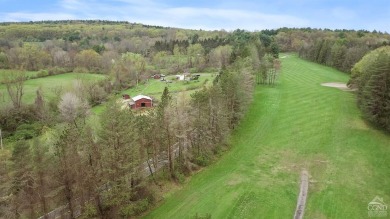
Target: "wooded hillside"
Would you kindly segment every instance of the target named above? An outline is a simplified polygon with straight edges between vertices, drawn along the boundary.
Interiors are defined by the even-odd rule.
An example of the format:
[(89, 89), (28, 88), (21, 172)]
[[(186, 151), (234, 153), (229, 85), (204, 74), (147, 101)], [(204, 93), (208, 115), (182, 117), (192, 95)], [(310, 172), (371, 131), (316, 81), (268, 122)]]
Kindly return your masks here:
[[(355, 64), (367, 53), (389, 43), (390, 37), (387, 33), (362, 31), (306, 29), (282, 29), (251, 32), (239, 29), (229, 32), (178, 29), (122, 22), (100, 21), (72, 21), (68, 20), (19, 23), (0, 23), (0, 126), (5, 147), (0, 150), (0, 217), (11, 218), (36, 218), (62, 206), (72, 218), (81, 215), (86, 218), (100, 217), (105, 218), (132, 217), (141, 214), (163, 197), (159, 192), (166, 181), (181, 182), (194, 171), (209, 164), (223, 151), (229, 147), (228, 136), (236, 128), (251, 102), (255, 84), (276, 86), (282, 68), (278, 52), (297, 52), (303, 58), (349, 72), (354, 65), (353, 76), (359, 87), (360, 102), (369, 119), (384, 128), (388, 128), (388, 106), (382, 102), (388, 94), (388, 63), (388, 55), (381, 54), (379, 59), (365, 64)], [(147, 85), (154, 75), (166, 75), (173, 77), (177, 74), (206, 73), (212, 76), (212, 82), (187, 92), (170, 93), (169, 82), (165, 81), (166, 89), (154, 101), (154, 108), (143, 111), (122, 110), (117, 96), (124, 90), (134, 89), (133, 92), (141, 92), (140, 85)], [(38, 86), (33, 92), (24, 88), (26, 84), (37, 84), (36, 77), (52, 85), (48, 91)], [(68, 86), (55, 86), (53, 75), (69, 81)], [(95, 106), (103, 107), (101, 115), (92, 113)], [(30, 97), (29, 102), (23, 102), (26, 90)], [(76, 77), (87, 74), (92, 77)]]

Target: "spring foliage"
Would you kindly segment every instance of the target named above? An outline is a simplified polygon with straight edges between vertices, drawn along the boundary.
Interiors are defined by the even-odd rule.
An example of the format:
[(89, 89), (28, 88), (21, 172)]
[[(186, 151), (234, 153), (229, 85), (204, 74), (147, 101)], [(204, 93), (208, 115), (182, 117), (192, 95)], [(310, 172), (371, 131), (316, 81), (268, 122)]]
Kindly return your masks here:
[(364, 56), (362, 60), (357, 63), (352, 70), (350, 85), (358, 88), (358, 103), (364, 114), (367, 119), (380, 127), (390, 131), (390, 47), (386, 46), (377, 49)]

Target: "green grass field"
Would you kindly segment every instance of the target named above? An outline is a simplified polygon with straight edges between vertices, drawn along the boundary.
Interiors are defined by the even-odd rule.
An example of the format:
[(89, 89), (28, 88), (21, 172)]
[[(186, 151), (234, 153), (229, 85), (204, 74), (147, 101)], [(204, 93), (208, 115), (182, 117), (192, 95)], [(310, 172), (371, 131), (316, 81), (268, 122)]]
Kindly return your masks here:
[[(33, 103), (35, 99), (36, 95), (36, 91), (40, 86), (42, 89), (45, 97), (48, 98), (53, 97), (54, 93), (54, 88), (61, 87), (65, 89), (69, 88), (76, 79), (97, 80), (102, 79), (106, 76), (98, 74), (76, 73), (68, 73), (66, 74), (62, 74), (40, 78), (34, 79), (30, 79), (25, 81), (24, 88), (23, 103)], [(0, 106), (8, 104), (11, 104), (5, 85), (0, 84)]]
[(196, 174), (177, 191), (168, 193), (158, 208), (144, 218), (191, 218), (198, 213), (200, 217), (210, 213), (213, 218), (293, 218), (299, 189), (299, 176), (302, 169), (308, 170), (310, 177), (309, 193), (304, 218), (368, 218), (367, 205), (376, 196), (382, 197), (385, 203), (390, 204), (390, 136), (367, 125), (362, 119), (355, 102), (355, 95), (351, 92), (320, 86), (324, 82), (346, 82), (349, 76), (333, 69), (299, 59), (294, 54), (282, 59), (283, 71), (278, 85), (274, 87), (257, 86), (254, 101), (238, 129), (233, 134), (231, 141), (232, 148), (215, 163)]
[(168, 86), (170, 92), (178, 92), (200, 88), (205, 83), (211, 83), (215, 76), (210, 73), (198, 73), (201, 75), (198, 81), (182, 81), (174, 80), (175, 76), (167, 76), (166, 79), (172, 81), (172, 83), (168, 83), (158, 80), (154, 79), (150, 79), (147, 83), (138, 86), (138, 88), (132, 88), (121, 92), (121, 94), (129, 94), (130, 96), (134, 96), (139, 94), (150, 95), (156, 95), (156, 98), (160, 98), (161, 95), (165, 87)]

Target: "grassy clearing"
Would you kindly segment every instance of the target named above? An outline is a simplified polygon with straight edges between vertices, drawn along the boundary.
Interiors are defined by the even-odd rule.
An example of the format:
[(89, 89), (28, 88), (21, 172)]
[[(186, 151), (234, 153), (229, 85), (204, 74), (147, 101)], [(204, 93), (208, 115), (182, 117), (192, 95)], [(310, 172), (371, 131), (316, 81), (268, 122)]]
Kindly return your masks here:
[(299, 173), (304, 168), (309, 171), (310, 177), (309, 194), (304, 218), (368, 218), (367, 205), (376, 196), (382, 197), (386, 203), (390, 203), (390, 137), (382, 132), (374, 129), (364, 122), (355, 104), (355, 94), (319, 85), (324, 82), (347, 82), (348, 76), (333, 69), (305, 61), (292, 55), (282, 59), (283, 70), (279, 85), (275, 87), (257, 87), (254, 101), (240, 126), (234, 133), (231, 140), (232, 148), (214, 164), (195, 175), (178, 191), (168, 194), (160, 206), (144, 218), (191, 218), (197, 213), (201, 216), (210, 213), (213, 218), (289, 218), (293, 217), (299, 189)]
[(184, 91), (197, 89), (201, 87), (206, 83), (211, 83), (215, 76), (215, 74), (207, 73), (198, 73), (201, 75), (198, 81), (181, 81), (175, 80), (175, 75), (167, 76), (166, 79), (172, 81), (172, 83), (166, 83), (166, 82), (154, 79), (151, 79), (146, 83), (138, 86), (138, 88), (131, 88), (120, 93), (122, 94), (128, 94), (131, 96), (135, 96), (139, 94), (150, 95), (150, 96), (157, 95), (155, 98), (159, 98), (163, 91), (166, 86), (168, 86), (170, 92), (180, 92)]
[[(24, 86), (24, 90), (23, 103), (33, 103), (36, 96), (36, 91), (40, 86), (43, 91), (46, 98), (54, 97), (54, 89), (61, 87), (64, 89), (66, 89), (72, 86), (73, 81), (77, 79), (96, 80), (102, 79), (106, 76), (97, 74), (77, 73), (66, 73), (68, 74), (63, 74), (34, 79), (26, 80)], [(0, 84), (0, 105), (12, 104), (7, 93), (5, 85)]]
[[(166, 79), (172, 81), (172, 83), (168, 83), (155, 79), (149, 79), (145, 84), (141, 84), (137, 87), (134, 87), (123, 91), (115, 97), (117, 98), (121, 98), (123, 94), (128, 94), (132, 97), (140, 94), (145, 95), (151, 96), (155, 100), (159, 100), (163, 91), (166, 86), (168, 86), (170, 92), (174, 94), (181, 92), (188, 92), (189, 94), (203, 87), (203, 85), (207, 85), (211, 84), (214, 79), (216, 74), (208, 73), (197, 73), (201, 75), (198, 81), (179, 81), (174, 79), (175, 75), (167, 76)], [(105, 108), (104, 104), (96, 106), (91, 110), (96, 114), (99, 114), (103, 112)]]

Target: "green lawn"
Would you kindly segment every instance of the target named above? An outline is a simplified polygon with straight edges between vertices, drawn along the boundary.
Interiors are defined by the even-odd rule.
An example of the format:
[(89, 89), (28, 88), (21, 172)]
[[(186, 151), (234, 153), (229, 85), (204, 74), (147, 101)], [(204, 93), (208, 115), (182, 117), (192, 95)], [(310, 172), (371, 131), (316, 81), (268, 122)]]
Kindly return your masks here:
[(279, 86), (273, 87), (257, 86), (254, 97), (254, 101), (238, 129), (234, 132), (231, 140), (232, 148), (215, 163), (194, 176), (178, 191), (167, 194), (160, 206), (144, 218), (191, 218), (197, 213), (201, 216), (211, 214), (213, 218), (293, 218), (299, 187), (299, 176), (302, 169), (308, 169), (310, 176), (309, 192), (305, 214), (305, 218), (368, 218), (367, 205), (376, 196), (382, 197), (385, 203), (390, 204), (390, 136), (372, 128), (363, 121), (360, 113), (356, 106), (354, 94), (333, 88), (319, 86), (323, 82), (346, 82), (349, 76), (333, 69), (305, 61), (291, 55), (281, 60), (283, 68)]
[[(49, 98), (54, 95), (54, 88), (61, 87), (65, 89), (69, 88), (76, 79), (97, 80), (102, 79), (106, 76), (98, 74), (76, 73), (68, 73), (66, 74), (62, 74), (41, 78), (26, 80), (24, 86), (24, 90), (23, 103), (33, 103), (36, 96), (36, 91), (40, 86), (44, 93), (45, 97)], [(0, 106), (4, 104), (11, 104), (9, 97), (7, 93), (5, 85), (0, 84)], [(3, 98), (4, 95), (4, 100)]]

